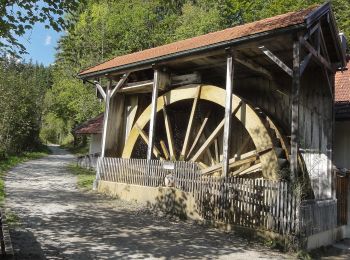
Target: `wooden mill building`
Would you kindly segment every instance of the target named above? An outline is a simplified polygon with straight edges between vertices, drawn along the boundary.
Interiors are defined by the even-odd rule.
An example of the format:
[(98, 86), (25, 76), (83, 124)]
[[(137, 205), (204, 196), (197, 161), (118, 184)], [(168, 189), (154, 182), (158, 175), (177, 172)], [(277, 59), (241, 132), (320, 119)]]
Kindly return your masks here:
[[(284, 234), (293, 232), (310, 236), (336, 228), (336, 199), (332, 173), (334, 74), (346, 66), (345, 54), (339, 39), (337, 28), (330, 5), (324, 4), (296, 12), (292, 12), (161, 46), (117, 57), (78, 73), (80, 78), (95, 85), (106, 104), (103, 129), (101, 158), (97, 176), (100, 185), (104, 181), (153, 186), (162, 185), (162, 174), (173, 173), (178, 180), (174, 185), (180, 190), (198, 193), (198, 201), (205, 201), (202, 176), (206, 176), (219, 186), (206, 182), (206, 195), (216, 189), (217, 193), (210, 202), (219, 209), (212, 214), (203, 213), (204, 206), (198, 210), (204, 217), (235, 224), (268, 229)], [(240, 197), (243, 191), (252, 194), (258, 194), (267, 206), (267, 212)], [(299, 184), (303, 195), (294, 201), (292, 187)], [(319, 215), (328, 218), (326, 226), (318, 219)], [(227, 200), (235, 213), (230, 218)], [(311, 224), (312, 229), (305, 231), (299, 229)], [(238, 186), (243, 188), (229, 195)], [(309, 216), (302, 220), (301, 214)], [(272, 207), (279, 204), (278, 210)], [(147, 197), (145, 190), (142, 195)]]

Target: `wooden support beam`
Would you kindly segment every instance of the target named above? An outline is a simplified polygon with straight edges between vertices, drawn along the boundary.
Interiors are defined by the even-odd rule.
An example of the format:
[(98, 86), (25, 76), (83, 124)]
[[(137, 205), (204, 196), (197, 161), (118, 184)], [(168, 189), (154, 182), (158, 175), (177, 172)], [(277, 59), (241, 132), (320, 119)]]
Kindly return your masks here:
[(266, 77), (267, 79), (272, 80), (273, 78), (272, 74), (267, 70), (261, 66), (257, 64), (242, 57), (235, 57), (234, 61), (235, 60), (238, 64), (239, 63), (252, 71), (262, 75)]
[(166, 132), (167, 140), (169, 148), (170, 156), (171, 160), (175, 160), (176, 158), (175, 146), (174, 144), (173, 133), (171, 124), (170, 119), (168, 115), (166, 107), (167, 103), (166, 97), (164, 96), (163, 95), (164, 100), (163, 113), (164, 121)]
[(187, 127), (186, 131), (183, 146), (180, 155), (180, 160), (181, 160), (185, 159), (188, 146), (189, 139), (192, 129), (194, 117), (196, 110), (200, 94), (201, 88), (201, 86), (199, 86), (195, 97), (193, 102), (191, 111)]
[(226, 87), (225, 108), (224, 123), (223, 146), (223, 156), (222, 165), (223, 169), (222, 174), (223, 176), (227, 176), (229, 171), (229, 155), (231, 140), (231, 136), (232, 114), (232, 105), (233, 83), (234, 68), (233, 61), (233, 54), (229, 53), (227, 58), (226, 79)]
[(259, 49), (272, 61), (276, 64), (284, 71), (290, 76), (294, 75), (293, 74), (293, 71), (281, 60), (269, 50), (264, 46), (260, 46)]
[(141, 81), (132, 83), (128, 83), (123, 86), (120, 90), (120, 92), (125, 93), (145, 93), (152, 92), (152, 87), (154, 83), (154, 81), (152, 80), (149, 80), (145, 81)]
[(299, 137), (299, 103), (300, 81), (300, 41), (296, 40), (293, 44), (293, 72), (292, 91), (291, 100), (292, 104), (291, 113), (292, 111), (291, 118), (291, 151), (290, 162), (291, 174), (290, 178), (293, 183), (296, 179), (298, 171), (298, 159)]
[(106, 94), (102, 87), (98, 81), (94, 81), (94, 83), (97, 89), (104, 100), (106, 101)]
[(105, 101), (105, 108), (103, 126), (102, 140), (101, 157), (105, 157), (106, 147), (106, 143), (108, 127), (109, 112), (110, 98), (110, 91), (109, 89), (112, 82), (111, 79), (109, 83), (107, 86), (106, 93), (104, 93), (104, 92), (101, 86), (95, 82), (96, 86), (100, 86), (96, 88), (98, 88), (101, 87), (100, 94), (104, 97)]
[(129, 73), (125, 73), (120, 79), (117, 84), (111, 92), (110, 96), (111, 96), (112, 99), (117, 92), (118, 91), (120, 90), (127, 79), (129, 75)]
[(152, 153), (154, 144), (155, 134), (155, 127), (156, 121), (157, 107), (158, 89), (160, 81), (160, 75), (159, 69), (155, 69), (154, 72), (154, 82), (152, 92), (151, 114), (150, 117), (149, 136), (149, 141), (147, 153), (147, 160), (151, 160), (152, 158)]

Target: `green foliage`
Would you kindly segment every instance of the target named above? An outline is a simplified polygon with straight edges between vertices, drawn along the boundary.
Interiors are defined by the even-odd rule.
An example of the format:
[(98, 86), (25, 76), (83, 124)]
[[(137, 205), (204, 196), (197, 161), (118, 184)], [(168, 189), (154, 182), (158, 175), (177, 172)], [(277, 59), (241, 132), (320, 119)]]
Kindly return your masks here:
[(88, 170), (84, 168), (72, 164), (68, 166), (68, 170), (73, 174), (77, 176), (78, 179), (77, 184), (80, 189), (89, 190), (93, 189), (92, 188), (93, 182), (95, 178), (95, 174), (96, 175), (94, 171)]
[(0, 54), (9, 53), (16, 56), (18, 50), (20, 54), (26, 53), (25, 47), (19, 43), (16, 36), (23, 36), (27, 30), (33, 29), (34, 24), (38, 22), (45, 23), (46, 28), (52, 28), (57, 31), (67, 28), (71, 21), (64, 19), (63, 14), (72, 14), (83, 1), (75, 0), (36, 0), (16, 1), (4, 0), (1, 1), (0, 10)]
[(16, 156), (9, 156), (8, 158), (4, 159), (5, 158), (0, 159), (0, 207), (2, 207), (4, 202), (5, 197), (4, 182), (4, 176), (6, 172), (20, 163), (30, 160), (37, 159), (41, 158), (45, 156), (50, 152), (46, 146), (41, 146), (39, 150), (34, 152), (26, 152), (20, 155)]
[(30, 63), (26, 64), (19, 63), (16, 59), (2, 59), (0, 62), (0, 109), (1, 113), (0, 124), (0, 157), (6, 157), (7, 154), (18, 154), (23, 151), (36, 149), (40, 145), (39, 134), (41, 119), (41, 114), (44, 96), (47, 86), (51, 84), (50, 77), (50, 70), (40, 65), (34, 65)]
[[(88, 84), (84, 86), (80, 80), (76, 78), (77, 73), (81, 70), (117, 56), (165, 44), (171, 42), (199, 35), (291, 11), (302, 9), (315, 4), (322, 4), (324, 0), (259, 0), (255, 1), (245, 0), (151, 0), (117, 0), (87, 0), (80, 4), (75, 14), (66, 16), (67, 23), (73, 24), (59, 42), (55, 65), (53, 69), (53, 84), (52, 88), (45, 97), (45, 107), (41, 137), (45, 140), (61, 144), (72, 138), (70, 131), (78, 124), (100, 113), (103, 109), (102, 103), (96, 100), (94, 87)], [(332, 3), (340, 30), (345, 31), (350, 40), (350, 32), (349, 19), (350, 15), (349, 0), (333, 0)]]

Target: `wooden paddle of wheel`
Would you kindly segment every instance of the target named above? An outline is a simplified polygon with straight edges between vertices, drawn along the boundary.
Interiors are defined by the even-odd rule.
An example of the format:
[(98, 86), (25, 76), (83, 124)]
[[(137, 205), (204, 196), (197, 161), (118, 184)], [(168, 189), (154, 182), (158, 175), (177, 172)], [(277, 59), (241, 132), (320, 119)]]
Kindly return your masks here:
[[(153, 153), (155, 157), (164, 160), (181, 160), (197, 162), (202, 169), (203, 174), (207, 174), (220, 173), (221, 167), (219, 149), (222, 139), (218, 138), (223, 131), (224, 119), (216, 120), (216, 124), (209, 120), (217, 117), (210, 112), (202, 113), (200, 122), (197, 121), (195, 116), (198, 109), (199, 102), (209, 102), (222, 108), (225, 108), (225, 90), (216, 86), (210, 85), (187, 85), (169, 91), (157, 99), (158, 124), (161, 118), (164, 124), (165, 133), (159, 133), (166, 137), (166, 142), (162, 139), (154, 143)], [(241, 146), (229, 161), (230, 169), (230, 175), (238, 176), (260, 171), (264, 178), (273, 179), (279, 179), (278, 172), (279, 167), (277, 154), (273, 148), (273, 141), (266, 126), (266, 122), (259, 116), (253, 108), (244, 102), (237, 96), (233, 94), (232, 103), (232, 114), (244, 127), (249, 136), (243, 141)], [(182, 129), (184, 138), (181, 142), (181, 149), (176, 149), (174, 140), (174, 136), (171, 119), (168, 112), (168, 107), (183, 101), (192, 101), (190, 112), (186, 127)], [(149, 122), (151, 111), (151, 106), (148, 106), (139, 117), (133, 126), (127, 139), (122, 155), (123, 158), (131, 158), (134, 149), (139, 138), (148, 144), (148, 135), (144, 129)], [(254, 144), (255, 149), (246, 152), (246, 149), (249, 140)], [(235, 135), (235, 129), (232, 129), (232, 135)], [(163, 115), (163, 120), (161, 117), (161, 112)], [(205, 133), (210, 128), (210, 132)]]

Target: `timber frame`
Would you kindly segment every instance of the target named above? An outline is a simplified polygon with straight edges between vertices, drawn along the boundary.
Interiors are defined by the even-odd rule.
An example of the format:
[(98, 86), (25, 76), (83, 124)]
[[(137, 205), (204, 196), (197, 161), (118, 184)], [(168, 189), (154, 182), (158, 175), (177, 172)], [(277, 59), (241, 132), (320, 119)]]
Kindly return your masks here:
[[(109, 65), (114, 60), (79, 73), (81, 80), (93, 83), (106, 103), (102, 145), (102, 156), (124, 157), (128, 148), (124, 147), (129, 135), (135, 130), (147, 145), (146, 159), (150, 161), (154, 157), (162, 160), (185, 159), (205, 132), (209, 114), (202, 115), (201, 124), (192, 146), (189, 141), (193, 128), (194, 116), (198, 109), (197, 103), (202, 91), (200, 85), (215, 85), (225, 90), (225, 100), (222, 141), (221, 148), (217, 138), (212, 140), (215, 147), (208, 155), (216, 163), (221, 162), (222, 176), (228, 176), (230, 169), (230, 150), (232, 146), (233, 120), (231, 113), (236, 106), (246, 102), (259, 113), (268, 115), (269, 127), (276, 129), (275, 133), (282, 142), (282, 148), (287, 152), (284, 160), (289, 161), (290, 172), (288, 179), (293, 182), (297, 181), (302, 171), (307, 176), (309, 171), (308, 158), (318, 154), (327, 156), (326, 182), (331, 182), (330, 171), (332, 156), (333, 133), (332, 128), (334, 118), (332, 104), (334, 97), (334, 73), (346, 66), (345, 55), (341, 47), (335, 22), (330, 4), (312, 8), (303, 18), (302, 22), (249, 35), (209, 45), (149, 58), (115, 66)], [(166, 105), (166, 93), (188, 84), (199, 84), (197, 92), (193, 92), (193, 103), (189, 113), (189, 121), (184, 133), (183, 147), (175, 150), (174, 135)], [(160, 140), (160, 149), (155, 145), (158, 117), (163, 117), (167, 141)], [(146, 124), (141, 126), (136, 124), (137, 120), (149, 105), (149, 126), (145, 129)], [(334, 197), (334, 190), (322, 195), (319, 186), (314, 196), (327, 196)], [(235, 104), (234, 95), (240, 96), (242, 103)], [(317, 92), (317, 97), (312, 97), (311, 92)], [(105, 91), (100, 81), (107, 85)], [(283, 177), (275, 175), (272, 179), (278, 179)], [(314, 79), (314, 74), (318, 74), (318, 79)], [(303, 152), (312, 154), (301, 156)], [(211, 172), (210, 167), (203, 172)], [(317, 108), (317, 99), (321, 100)], [(320, 136), (315, 140), (314, 134)], [(302, 160), (307, 166), (303, 168)], [(133, 155), (130, 149), (128, 156)], [(163, 112), (157, 116), (157, 111)], [(246, 145), (242, 139), (242, 146)]]

